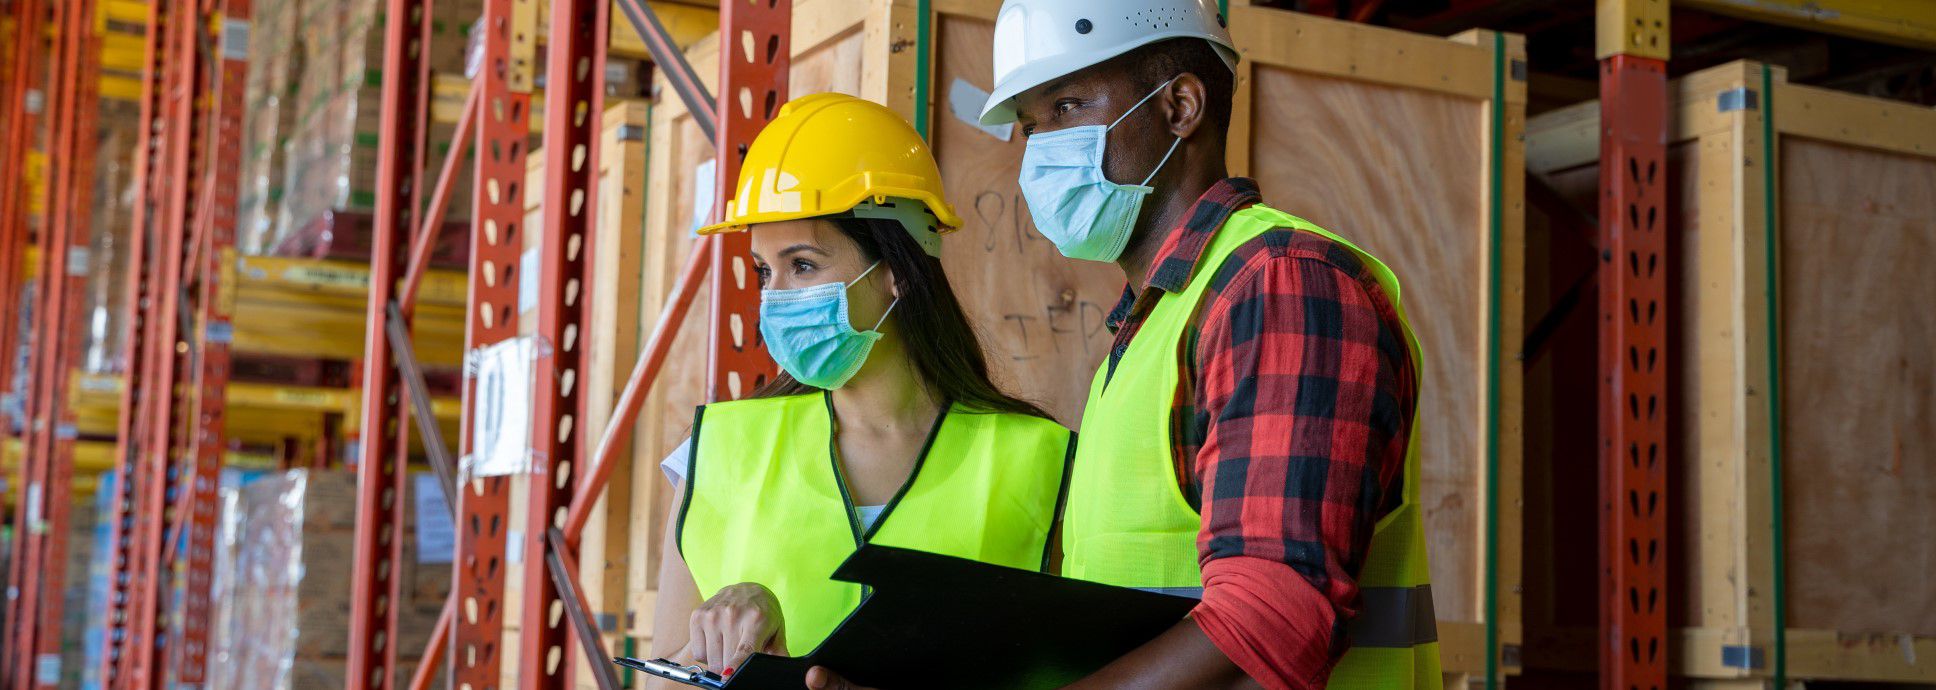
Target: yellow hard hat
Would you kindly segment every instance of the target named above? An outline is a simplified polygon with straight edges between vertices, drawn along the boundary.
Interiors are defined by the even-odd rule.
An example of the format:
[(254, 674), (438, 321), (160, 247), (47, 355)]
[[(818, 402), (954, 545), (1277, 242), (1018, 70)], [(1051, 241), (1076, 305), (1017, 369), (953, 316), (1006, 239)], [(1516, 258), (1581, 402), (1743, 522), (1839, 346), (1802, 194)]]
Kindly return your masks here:
[[(786, 104), (749, 147), (732, 200), (727, 203), (723, 222), (700, 229), (701, 234), (741, 231), (754, 224), (845, 214), (901, 220), (929, 254), (938, 254), (938, 235), (958, 229), (962, 221), (945, 198), (940, 172), (928, 146), (910, 124), (883, 105), (846, 95), (827, 93), (801, 97)], [(934, 223), (911, 220), (931, 213)], [(918, 202), (923, 208), (913, 209), (902, 200)]]

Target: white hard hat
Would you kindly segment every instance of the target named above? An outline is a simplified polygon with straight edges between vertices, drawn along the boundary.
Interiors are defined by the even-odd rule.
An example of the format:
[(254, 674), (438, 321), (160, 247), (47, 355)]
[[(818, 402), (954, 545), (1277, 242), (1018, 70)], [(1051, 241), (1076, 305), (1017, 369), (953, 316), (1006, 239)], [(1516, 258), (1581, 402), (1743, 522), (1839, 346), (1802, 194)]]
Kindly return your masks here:
[(995, 85), (981, 116), (982, 125), (998, 125), (1016, 121), (1013, 98), (1028, 90), (1121, 55), (1148, 44), (1175, 38), (1198, 38), (1209, 41), (1234, 72), (1238, 57), (1224, 18), (1220, 14), (1215, 0), (1005, 0), (999, 13), (994, 34), (993, 55)]

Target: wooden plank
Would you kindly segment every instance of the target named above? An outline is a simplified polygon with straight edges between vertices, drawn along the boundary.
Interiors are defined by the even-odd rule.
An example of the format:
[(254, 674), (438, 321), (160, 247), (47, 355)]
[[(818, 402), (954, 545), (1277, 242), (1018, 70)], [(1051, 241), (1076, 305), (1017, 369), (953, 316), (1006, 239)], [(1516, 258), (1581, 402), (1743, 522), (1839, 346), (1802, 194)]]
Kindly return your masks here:
[[(645, 135), (651, 108), (641, 101), (626, 101), (607, 106), (601, 140), (600, 171), (591, 304), (596, 313), (594, 321), (602, 326), (587, 332), (586, 429), (596, 437), (609, 427), (614, 404), (639, 354), (641, 315), (636, 305), (643, 277), (642, 234), (639, 230), (644, 218), (646, 147)], [(629, 527), (633, 498), (631, 448), (623, 447), (600, 499), (595, 503), (579, 546), (578, 571), (588, 605), (602, 631), (618, 631), (628, 610), (626, 579), (631, 556)], [(596, 690), (595, 678), (581, 655), (575, 683), (584, 690)]]
[(1490, 99), (1492, 88), (1490, 50), (1470, 44), (1364, 24), (1264, 8), (1241, 6), (1231, 7), (1231, 31), (1244, 59), (1300, 72), (1329, 76), (1361, 83), (1420, 90), (1478, 100)]
[(1936, 558), (1936, 423), (1936, 314), (1936, 282), (1929, 275), (1936, 248), (1936, 157), (1894, 154), (1790, 136), (1783, 139), (1780, 168), (1783, 445), (1786, 487), (1789, 626), (1859, 633), (1909, 633), (1936, 637), (1936, 587), (1930, 586), (1929, 571)]
[(1775, 100), (1776, 122), (1783, 134), (1840, 142), (1852, 146), (1866, 147), (1920, 156), (1936, 156), (1936, 110), (1907, 103), (1867, 97), (1803, 85), (1784, 84), (1778, 88)]

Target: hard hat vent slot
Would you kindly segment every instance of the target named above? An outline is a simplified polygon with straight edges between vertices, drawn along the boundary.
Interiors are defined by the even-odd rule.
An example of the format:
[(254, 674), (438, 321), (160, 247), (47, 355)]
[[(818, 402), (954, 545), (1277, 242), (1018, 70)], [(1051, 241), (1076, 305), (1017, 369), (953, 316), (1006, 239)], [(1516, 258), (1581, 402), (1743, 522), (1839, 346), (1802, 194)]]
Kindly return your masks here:
[(1174, 24), (1185, 24), (1188, 17), (1184, 11), (1174, 8), (1143, 9), (1131, 15), (1125, 16), (1124, 20), (1136, 26), (1141, 26), (1156, 29), (1168, 29)]

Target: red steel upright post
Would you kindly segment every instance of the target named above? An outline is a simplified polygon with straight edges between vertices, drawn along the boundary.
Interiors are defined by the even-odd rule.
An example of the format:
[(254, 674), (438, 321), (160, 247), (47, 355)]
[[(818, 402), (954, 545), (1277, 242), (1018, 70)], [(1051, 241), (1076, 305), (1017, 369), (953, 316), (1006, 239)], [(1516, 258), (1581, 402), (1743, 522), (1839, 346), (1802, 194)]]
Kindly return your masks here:
[(1601, 68), (1600, 246), (1603, 262), (1599, 273), (1601, 481), (1601, 687), (1610, 690), (1659, 690), (1667, 686), (1667, 503), (1668, 331), (1673, 306), (1667, 300), (1669, 233), (1666, 207), (1668, 118), (1666, 68), (1669, 46), (1667, 0), (1613, 0), (1599, 2), (1598, 39)]
[(168, 42), (162, 103), (166, 110), (163, 151), (166, 194), (154, 203), (156, 245), (153, 260), (161, 264), (153, 271), (147, 304), (143, 390), (139, 403), (146, 418), (135, 422), (141, 437), (135, 450), (134, 551), (132, 555), (126, 646), (116, 680), (119, 687), (145, 689), (166, 687), (165, 614), (169, 572), (165, 558), (178, 516), (171, 502), (180, 488), (178, 460), (184, 439), (182, 408), (184, 401), (177, 385), (188, 377), (189, 359), (180, 326), (187, 257), (194, 249), (188, 234), (194, 224), (201, 160), (207, 80), (200, 46), (208, 28), (197, 2), (167, 3), (170, 14), (161, 40)]
[(597, 208), (597, 174), (610, 8), (609, 0), (551, 0), (543, 148), (545, 174), (538, 276), (538, 359), (535, 366), (531, 444), (534, 457), (524, 541), (519, 687), (525, 690), (564, 690), (571, 674), (570, 634), (565, 617), (552, 613), (560, 595), (546, 570), (546, 529), (563, 523), (587, 446), (583, 439), (598, 430), (581, 429), (585, 406), (582, 376), (591, 289), (588, 285)]
[(136, 506), (145, 474), (141, 439), (146, 438), (147, 379), (152, 370), (153, 324), (148, 307), (155, 298), (160, 262), (149, 247), (160, 244), (158, 203), (166, 197), (167, 182), (164, 137), (157, 134), (166, 120), (165, 82), (171, 78), (173, 60), (167, 39), (171, 11), (159, 4), (149, 5), (134, 185), (137, 197), (133, 204), (127, 287), (128, 318), (125, 327), (123, 385), (120, 399), (113, 489), (115, 493), (109, 527), (109, 571), (106, 614), (102, 623), (102, 687), (122, 688), (130, 636), (137, 546)]
[(238, 174), (243, 137), (248, 35), (252, 0), (221, 0), (220, 35), (216, 57), (218, 68), (213, 89), (212, 148), (205, 175), (202, 213), (199, 217), (201, 245), (198, 255), (197, 334), (194, 407), (186, 485), (188, 504), (185, 575), (176, 681), (185, 686), (198, 687), (206, 683), (211, 621), (215, 619), (211, 598), (213, 555), (220, 510), (218, 486), (227, 443), (225, 420), (232, 326)]
[[(7, 154), (0, 164), (0, 307), (6, 315), (0, 317), (0, 397), (14, 390), (14, 365), (20, 333), (20, 310), (27, 234), (24, 172), (39, 122), (40, 98), (46, 48), (42, 40), (45, 6), (42, 0), (14, 0), (12, 7), (13, 36), (3, 103), (5, 118), (0, 140)], [(0, 439), (8, 436), (11, 423), (4, 410), (0, 410)]]
[[(524, 233), (541, 230), (524, 227), (531, 96), (534, 82), (537, 4), (534, 0), (486, 0), (483, 9), (482, 59), (473, 89), (478, 91), (471, 252), (467, 304), (466, 353), (472, 353), (517, 337), (518, 270)], [(503, 614), (507, 606), (522, 604), (504, 600), (510, 480), (505, 476), (472, 478), (460, 473), (453, 590), (459, 601), (450, 634), (453, 687), (485, 690), (501, 684)], [(463, 416), (459, 457), (475, 453), (472, 412), (478, 403), (475, 377), (467, 371), (462, 390)]]
[(99, 44), (94, 22), (95, 0), (72, 0), (55, 5), (57, 49), (49, 85), (53, 87), (46, 214), (39, 240), (39, 266), (28, 418), (21, 490), (16, 509), (15, 572), (8, 594), (13, 599), (9, 659), (11, 687), (26, 690), (57, 687), (60, 679), (62, 600), (75, 429), (67, 397), (71, 363), (78, 362), (86, 341), (78, 331), (80, 309), (88, 271), (98, 94)]
[[(718, 92), (717, 184), (716, 217), (723, 217), (725, 202), (737, 183), (746, 149), (789, 98), (790, 48), (792, 0), (747, 3), (721, 3), (721, 34), (733, 46), (750, 45), (750, 50), (724, 49), (720, 50), (721, 87)], [(766, 382), (775, 369), (758, 334), (759, 285), (750, 258), (750, 240), (743, 232), (716, 236), (712, 263), (712, 293), (708, 399), (715, 401), (741, 398)]]
[(429, 85), (428, 56), (432, 6), (428, 0), (389, 0), (386, 13), (376, 203), (367, 312), (358, 467), (358, 487), (348, 664), (345, 690), (386, 690), (394, 684), (399, 586), (408, 437), (407, 420), (402, 413), (403, 391), (387, 337), (389, 308), (407, 268), (409, 241), (416, 228), (426, 184), (423, 178)]

